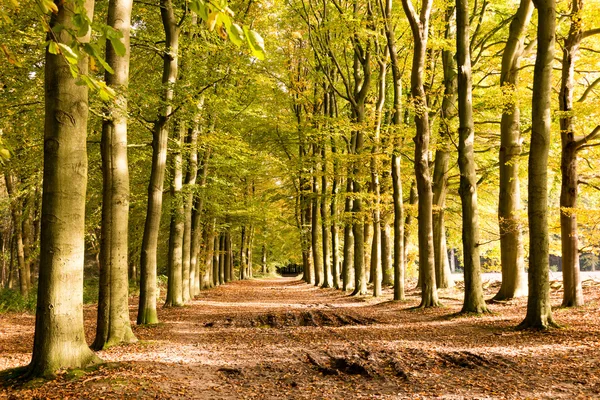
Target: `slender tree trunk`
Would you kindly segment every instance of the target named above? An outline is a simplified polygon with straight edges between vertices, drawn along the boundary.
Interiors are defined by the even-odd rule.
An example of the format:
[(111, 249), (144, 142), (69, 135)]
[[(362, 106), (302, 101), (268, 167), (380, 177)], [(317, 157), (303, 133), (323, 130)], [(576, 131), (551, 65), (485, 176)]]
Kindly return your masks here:
[(327, 288), (332, 287), (331, 261), (331, 257), (329, 245), (329, 227), (328, 210), (327, 193), (328, 189), (327, 184), (327, 170), (326, 147), (324, 143), (321, 148), (322, 167), (321, 190), (321, 204), (320, 204), (322, 236), (323, 264), (323, 278), (322, 287)]
[(393, 193), (394, 215), (394, 259), (393, 263), (394, 273), (394, 300), (402, 301), (405, 300), (405, 287), (404, 283), (405, 277), (405, 263), (404, 259), (405, 255), (404, 246), (405, 242), (404, 227), (404, 215), (402, 200), (402, 185), (400, 177), (401, 176), (400, 155), (394, 152), (392, 156), (392, 175)]
[(204, 271), (200, 285), (200, 289), (207, 289), (213, 287), (212, 273), (212, 269), (214, 252), (214, 230), (212, 224), (206, 227), (203, 232), (204, 252)]
[(221, 233), (219, 237), (219, 254), (218, 277), (219, 285), (223, 285), (225, 282), (225, 277), (226, 255), (226, 245), (225, 247), (226, 242), (225, 233)]
[(129, 180), (127, 149), (127, 99), (126, 94), (129, 78), (129, 64), (130, 48), (129, 44), (132, 4), (132, 0), (110, 0), (109, 4), (107, 24), (122, 33), (125, 54), (120, 57), (107, 41), (106, 60), (113, 70), (115, 74), (106, 73), (105, 78), (108, 86), (114, 89), (117, 94), (117, 101), (107, 103), (105, 114), (107, 118), (103, 119), (101, 147), (103, 180), (103, 193), (100, 256), (100, 277), (96, 335), (92, 348), (99, 350), (118, 344), (135, 342), (136, 338), (133, 333), (129, 316), (128, 248)]
[[(433, 203), (435, 208), (433, 218), (434, 252), (436, 278), (437, 288), (448, 288), (454, 286), (449, 266), (446, 245), (445, 222), (445, 202), (447, 191), (448, 167), (450, 156), (450, 141), (454, 133), (452, 122), (456, 115), (457, 81), (457, 70), (453, 52), (446, 47), (442, 52), (442, 60), (444, 76), (444, 97), (442, 101), (441, 114), (440, 139), (435, 157), (433, 179)], [(456, 39), (452, 25), (455, 9), (454, 5), (449, 5), (445, 13), (445, 39), (450, 42)]]
[(417, 14), (410, 0), (402, 0), (403, 7), (410, 23), (414, 41), (414, 48), (411, 77), (411, 95), (415, 110), (414, 119), (416, 127), (415, 144), (415, 170), (418, 198), (418, 232), (419, 254), (419, 270), (421, 278), (421, 302), (420, 307), (430, 307), (439, 305), (435, 276), (434, 249), (433, 245), (432, 202), (433, 198), (428, 156), (429, 152), (430, 131), (427, 100), (424, 88), (424, 73), (432, 0), (424, 0), (421, 6), (420, 15)]
[(151, 173), (148, 188), (148, 198), (146, 218), (142, 243), (140, 267), (140, 299), (137, 318), (137, 324), (153, 324), (158, 323), (156, 308), (157, 266), (157, 250), (162, 210), (163, 192), (167, 153), (167, 147), (170, 115), (172, 111), (173, 90), (177, 77), (179, 28), (176, 21), (171, 0), (161, 0), (160, 12), (166, 39), (162, 80), (163, 88), (162, 96), (164, 105), (154, 126), (153, 135), (153, 149)]
[(231, 262), (231, 251), (230, 234), (229, 230), (225, 232), (224, 237), (225, 252), (224, 255), (224, 283), (231, 282), (232, 278), (230, 274), (231, 272), (230, 266)]
[(509, 35), (502, 59), (501, 75), (500, 84), (504, 94), (508, 99), (505, 103), (501, 121), (501, 140), (499, 156), (500, 184), (498, 213), (500, 237), (502, 284), (493, 300), (505, 300), (526, 295), (526, 284), (524, 268), (524, 253), (522, 237), (522, 225), (518, 214), (521, 209), (519, 174), (519, 163), (521, 152), (520, 110), (516, 97), (520, 62), (524, 49), (525, 32), (529, 24), (533, 10), (533, 4), (531, 0), (521, 0), (519, 7), (510, 25)]
[[(83, 283), (85, 216), (85, 204), (87, 180), (87, 158), (86, 141), (88, 110), (88, 89), (86, 85), (78, 85), (63, 55), (55, 55), (46, 50), (45, 61), (45, 106), (44, 157), (40, 267), (34, 340), (32, 360), (28, 368), (27, 376), (53, 376), (60, 368), (79, 368), (101, 361), (86, 345), (83, 319)], [(61, 43), (69, 45), (73, 39), (69, 32), (78, 32), (73, 23), (74, 2), (57, 3), (58, 11), (50, 16), (50, 28), (61, 25), (66, 29), (54, 32), (54, 37)], [(77, 66), (82, 73), (88, 73), (88, 56), (81, 54)], [(94, 0), (82, 2), (83, 9), (91, 21), (93, 16)], [(76, 39), (81, 43), (87, 43), (91, 37), (89, 31)]]
[[(404, 249), (404, 257), (405, 271), (408, 263), (408, 249), (410, 241), (413, 228), (413, 218), (412, 212), (407, 212), (404, 223), (404, 235), (403, 239)], [(409, 196), (409, 206), (416, 206), (418, 203), (418, 194), (416, 185), (416, 181), (413, 180), (410, 187)], [(417, 287), (421, 287), (420, 271), (419, 267), (419, 281)]]
[[(344, 227), (343, 261), (342, 268), (342, 290), (347, 291), (352, 280), (353, 260), (353, 245), (352, 226), (350, 222), (345, 222)], [(352, 199), (349, 194), (352, 192), (352, 180), (348, 178), (346, 186), (346, 195), (344, 213), (346, 216), (352, 211)]]
[(469, 25), (469, 9), (468, 0), (456, 0), (457, 18), (457, 47), (458, 87), (459, 131), (458, 161), (460, 172), (460, 184), (459, 191), (462, 207), (462, 229), (464, 272), (464, 281), (465, 285), (462, 312), (467, 313), (481, 313), (488, 312), (484, 298), (480, 271), (479, 232), (477, 198), (477, 184), (476, 167), (474, 157), (474, 124), (472, 112), (472, 96), (471, 65)]
[(528, 168), (529, 183), (528, 188), (528, 212), (530, 249), (528, 279), (528, 296), (526, 317), (519, 327), (526, 328), (546, 329), (556, 325), (552, 317), (549, 290), (549, 244), (548, 221), (548, 191), (547, 186), (548, 158), (551, 136), (551, 114), (552, 68), (554, 54), (556, 19), (556, 5), (555, 0), (535, 0), (534, 4), (538, 10), (537, 43), (537, 53), (534, 71), (532, 110), (532, 130)]
[[(320, 286), (324, 283), (323, 264), (323, 260), (320, 247), (319, 233), (320, 229), (319, 216), (319, 194), (318, 181), (316, 175), (313, 176), (312, 191), (312, 206), (311, 229), (311, 240), (313, 252), (313, 271), (315, 279), (314, 286)], [(313, 156), (317, 156), (318, 152), (317, 145), (313, 145)], [(317, 172), (317, 166), (315, 166), (314, 171)]]
[[(197, 260), (191, 261), (197, 258), (197, 253), (198, 247), (192, 245), (193, 235), (193, 215), (194, 193), (198, 170), (198, 156), (197, 145), (199, 126), (198, 118), (195, 119), (193, 128), (188, 130), (188, 135), (186, 143), (188, 148), (186, 149), (189, 153), (185, 180), (184, 193), (184, 226), (182, 252), (182, 259), (184, 275), (186, 270), (189, 271), (189, 295), (188, 299), (193, 298), (197, 295), (197, 268), (198, 264)], [(196, 252), (192, 255), (192, 249)], [(199, 240), (200, 236), (198, 233), (197, 237)]]
[(262, 269), (262, 274), (264, 275), (268, 273), (267, 262), (267, 249), (265, 244), (263, 244), (262, 249), (261, 263)]
[(338, 226), (338, 219), (337, 200), (339, 183), (338, 172), (339, 168), (337, 158), (337, 150), (333, 137), (332, 140), (333, 175), (331, 196), (331, 210), (330, 214), (331, 218), (331, 242), (332, 264), (333, 286), (336, 289), (340, 289), (341, 285), (340, 278), (340, 267), (339, 252), (340, 242)]
[(220, 251), (221, 251), (220, 246), (219, 233), (215, 231), (213, 241), (213, 247), (214, 251), (212, 263), (212, 283), (213, 287), (219, 286), (220, 282), (219, 281), (219, 270), (220, 256), (221, 258)]
[(575, 139), (575, 127), (573, 121), (573, 95), (575, 75), (575, 63), (583, 35), (582, 16), (583, 0), (572, 0), (571, 16), (571, 25), (569, 34), (564, 43), (563, 48), (561, 87), (559, 98), (559, 104), (561, 113), (560, 123), (562, 148), (561, 161), (561, 170), (562, 180), (560, 200), (561, 214), (560, 212), (561, 234), (562, 266), (564, 289), (562, 307), (580, 306), (584, 304), (583, 291), (581, 286), (579, 256), (579, 246), (577, 222), (578, 175), (577, 170), (577, 154), (581, 145), (590, 139), (590, 135), (579, 141)]
[(244, 280), (248, 278), (247, 275), (247, 267), (246, 250), (247, 234), (246, 230), (246, 226), (242, 226), (241, 229), (240, 255), (240, 279)]
[(439, 288), (445, 288), (454, 287), (454, 282), (451, 275), (447, 254), (444, 213), (447, 184), (448, 166), (450, 157), (450, 153), (447, 148), (443, 149), (437, 149), (435, 159), (433, 181), (433, 203), (435, 206), (433, 217), (433, 227), (435, 259), (435, 266), (436, 280)]
[[(202, 227), (202, 219), (204, 203), (204, 195), (196, 191), (194, 195), (192, 215), (192, 228), (191, 237), (190, 260), (190, 269), (196, 270), (196, 279), (194, 292), (197, 294), (200, 290), (201, 286), (200, 267), (201, 264), (198, 258), (200, 251), (201, 238), (203, 230)], [(197, 178), (197, 185), (199, 190), (205, 189), (208, 173), (208, 163), (210, 158), (211, 152), (210, 148), (206, 148), (204, 152)], [(209, 259), (208, 264), (206, 259), (204, 265), (212, 265), (212, 259)], [(208, 244), (205, 240), (205, 248)], [(206, 270), (207, 271), (210, 275), (211, 270)], [(211, 240), (213, 240), (211, 235)]]
[(30, 272), (29, 267), (26, 262), (24, 248), (22, 229), (22, 200), (16, 195), (14, 185), (16, 180), (10, 171), (5, 174), (5, 180), (7, 192), (11, 203), (10, 205), (14, 238), (16, 250), (20, 292), (22, 296), (27, 296), (30, 289)]
[(406, 239), (404, 227), (404, 211), (402, 195), (401, 169), (400, 148), (398, 134), (397, 130), (401, 124), (401, 107), (402, 87), (400, 67), (395, 42), (395, 34), (391, 19), (393, 0), (386, 0), (384, 5), (383, 1), (379, 2), (383, 17), (385, 32), (390, 58), (393, 82), (393, 104), (392, 123), (394, 127), (392, 141), (393, 139), (394, 147), (391, 163), (392, 189), (392, 195), (394, 214), (394, 241), (393, 245), (394, 251), (393, 265), (394, 275), (394, 300), (404, 300), (405, 247), (406, 243)]
[[(186, 274), (183, 268), (182, 259), (184, 228), (184, 209), (182, 191), (183, 184), (182, 167), (182, 148), (185, 129), (182, 125), (175, 128), (176, 137), (174, 141), (175, 148), (172, 153), (172, 172), (173, 180), (171, 186), (171, 213), (168, 260), (168, 277), (167, 294), (165, 306), (182, 306), (185, 302), (186, 296), (189, 300), (189, 268)], [(184, 294), (187, 290), (187, 296)]]

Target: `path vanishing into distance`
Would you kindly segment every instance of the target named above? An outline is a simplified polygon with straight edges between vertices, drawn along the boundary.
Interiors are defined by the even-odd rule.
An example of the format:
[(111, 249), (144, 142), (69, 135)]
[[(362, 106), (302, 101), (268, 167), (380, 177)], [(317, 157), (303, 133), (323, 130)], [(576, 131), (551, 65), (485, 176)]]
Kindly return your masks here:
[[(84, 371), (65, 372), (56, 381), (34, 381), (24, 386), (6, 384), (0, 390), (0, 398), (191, 398), (214, 399), (265, 398), (331, 399), (342, 398), (553, 398), (600, 398), (600, 356), (599, 289), (597, 282), (590, 280), (584, 286), (587, 305), (577, 310), (555, 309), (556, 320), (566, 328), (544, 332), (517, 331), (513, 328), (523, 319), (526, 299), (490, 304), (493, 314), (477, 317), (457, 316), (463, 295), (456, 289), (439, 290), (444, 307), (424, 310), (411, 309), (420, 301), (419, 292), (409, 291), (408, 302), (391, 302), (391, 289), (386, 289), (382, 298), (350, 297), (335, 289), (320, 289), (293, 278), (274, 278), (234, 282), (205, 292), (184, 308), (159, 308), (160, 325), (133, 327), (139, 342), (133, 345), (116, 347), (97, 353), (107, 363)], [(0, 370), (25, 365), (29, 362), (33, 340), (34, 315), (25, 314), (2, 314), (0, 318)], [(95, 306), (85, 306), (87, 341), (92, 342), (95, 327)], [(562, 293), (558, 290), (552, 290), (553, 305), (559, 306)], [(497, 283), (487, 283), (486, 299), (497, 290)], [(132, 321), (138, 298), (130, 297)]]

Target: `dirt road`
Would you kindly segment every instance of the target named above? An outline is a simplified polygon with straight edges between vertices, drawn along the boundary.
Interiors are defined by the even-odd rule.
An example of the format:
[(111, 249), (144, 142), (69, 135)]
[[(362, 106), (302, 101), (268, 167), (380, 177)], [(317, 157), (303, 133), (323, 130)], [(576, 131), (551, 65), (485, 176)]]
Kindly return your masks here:
[[(160, 325), (153, 327), (134, 327), (139, 343), (98, 352), (107, 364), (90, 370), (65, 373), (55, 381), (0, 388), (0, 398), (170, 398), (227, 399), (255, 398), (278, 399), (432, 398), (600, 398), (600, 289), (593, 284), (584, 288), (588, 305), (576, 310), (555, 309), (555, 319), (566, 328), (545, 333), (513, 330), (524, 316), (525, 299), (490, 306), (494, 314), (478, 317), (454, 316), (460, 308), (462, 294), (456, 290), (441, 291), (440, 296), (446, 307), (428, 310), (410, 309), (418, 304), (418, 293), (410, 292), (408, 302), (394, 303), (388, 288), (383, 298), (353, 298), (333, 289), (318, 289), (291, 277), (231, 283), (203, 293), (186, 307), (159, 310)], [(33, 335), (33, 315), (0, 315), (0, 369), (25, 365), (29, 360)], [(86, 307), (86, 317), (89, 343), (93, 338), (95, 308)], [(560, 305), (560, 291), (553, 291), (553, 304)], [(132, 298), (131, 308), (134, 321), (136, 298)], [(496, 289), (489, 286), (487, 294), (492, 295)]]

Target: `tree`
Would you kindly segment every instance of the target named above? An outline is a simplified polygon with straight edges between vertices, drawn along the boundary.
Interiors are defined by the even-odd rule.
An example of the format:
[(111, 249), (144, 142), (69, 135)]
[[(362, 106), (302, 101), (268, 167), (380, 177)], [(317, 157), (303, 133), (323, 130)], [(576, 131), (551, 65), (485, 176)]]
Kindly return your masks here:
[[(79, 368), (101, 361), (86, 344), (83, 322), (83, 282), (85, 203), (87, 180), (87, 155), (86, 144), (88, 113), (88, 85), (78, 85), (72, 74), (67, 58), (56, 51), (56, 47), (70, 46), (73, 38), (69, 32), (78, 32), (77, 41), (83, 44), (90, 42), (91, 29), (82, 30), (74, 24), (75, 12), (91, 21), (93, 14), (94, 0), (87, 0), (79, 6), (76, 2), (67, 1), (57, 5), (57, 12), (50, 17), (50, 28), (60, 25), (66, 28), (48, 38), (54, 45), (47, 46), (45, 58), (45, 111), (43, 187), (42, 202), (40, 266), (35, 332), (32, 360), (28, 369), (28, 376), (53, 376), (59, 368)], [(79, 73), (88, 74), (88, 57), (81, 53), (76, 62)]]
[(92, 348), (100, 349), (121, 343), (130, 343), (136, 340), (131, 328), (129, 316), (128, 287), (128, 237), (129, 197), (129, 173), (127, 153), (127, 90), (129, 78), (130, 32), (132, 0), (111, 0), (109, 4), (107, 24), (122, 34), (124, 51), (107, 42), (106, 59), (109, 66), (113, 69), (113, 73), (107, 71), (105, 75), (106, 84), (117, 93), (117, 100), (109, 103), (106, 108), (102, 128), (103, 196), (101, 232), (99, 297), (96, 336)]
[(528, 192), (529, 204), (528, 211), (530, 250), (528, 278), (528, 296), (526, 317), (518, 327), (527, 328), (545, 329), (556, 326), (552, 317), (549, 290), (549, 244), (548, 221), (548, 192), (547, 187), (548, 161), (551, 133), (551, 115), (552, 65), (554, 58), (554, 53), (556, 18), (556, 5), (555, 0), (534, 0), (533, 2), (538, 11), (537, 40), (538, 44), (535, 64), (533, 86), (532, 113), (532, 132), (528, 168), (528, 175), (529, 181)]
[(413, 35), (414, 45), (411, 78), (411, 98), (414, 108), (414, 121), (416, 126), (415, 143), (415, 172), (418, 196), (418, 232), (419, 254), (419, 269), (421, 276), (421, 302), (420, 307), (434, 307), (439, 305), (435, 278), (432, 215), (432, 187), (428, 156), (429, 151), (430, 131), (427, 100), (424, 88), (424, 72), (429, 30), (429, 21), (433, 2), (429, 0), (424, 0), (418, 15), (411, 0), (402, 0), (404, 11), (409, 21)]
[(163, 90), (162, 96), (164, 104), (154, 125), (152, 145), (153, 149), (151, 174), (148, 186), (148, 199), (141, 254), (140, 289), (140, 297), (137, 320), (137, 324), (154, 324), (158, 323), (156, 308), (156, 279), (158, 238), (162, 208), (164, 179), (166, 166), (169, 123), (173, 108), (171, 103), (173, 99), (175, 82), (177, 77), (179, 36), (180, 28), (177, 24), (171, 0), (161, 0), (161, 18), (166, 36), (162, 78)]
[(500, 85), (507, 99), (504, 105), (501, 121), (501, 139), (499, 157), (500, 181), (498, 212), (500, 239), (502, 282), (500, 289), (494, 297), (495, 300), (504, 300), (525, 295), (526, 291), (524, 272), (524, 253), (522, 239), (522, 226), (519, 216), (520, 209), (519, 162), (521, 151), (520, 109), (516, 95), (520, 62), (525, 50), (524, 41), (524, 33), (529, 23), (533, 10), (533, 3), (529, 0), (521, 0), (519, 7), (511, 22), (507, 42), (502, 57)]
[(484, 299), (480, 273), (479, 232), (479, 227), (477, 203), (477, 185), (476, 168), (474, 158), (474, 126), (472, 104), (471, 60), (469, 34), (469, 13), (468, 0), (456, 0), (458, 88), (459, 139), (458, 154), (458, 161), (460, 172), (460, 186), (459, 191), (462, 207), (462, 229), (464, 276), (465, 285), (462, 312), (485, 313), (487, 309)]
[(577, 154), (589, 142), (600, 136), (600, 124), (590, 133), (581, 137), (576, 137), (573, 113), (573, 96), (575, 80), (575, 61), (578, 55), (581, 39), (599, 31), (584, 31), (582, 23), (583, 0), (572, 0), (570, 17), (571, 21), (569, 33), (563, 44), (562, 71), (559, 97), (560, 119), (560, 129), (562, 149), (561, 156), (561, 176), (562, 180), (560, 198), (560, 213), (562, 265), (564, 289), (562, 306), (567, 307), (580, 306), (584, 304), (583, 291), (581, 286), (579, 256), (579, 243), (576, 212), (577, 204), (579, 179), (577, 169)]

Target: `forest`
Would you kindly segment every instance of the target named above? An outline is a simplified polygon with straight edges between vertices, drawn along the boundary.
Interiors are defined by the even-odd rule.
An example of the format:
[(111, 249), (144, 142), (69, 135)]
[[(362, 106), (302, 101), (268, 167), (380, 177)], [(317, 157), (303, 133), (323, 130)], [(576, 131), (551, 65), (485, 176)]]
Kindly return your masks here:
[(348, 398), (600, 398), (600, 39), (599, 0), (0, 0), (0, 214), (0, 398)]

